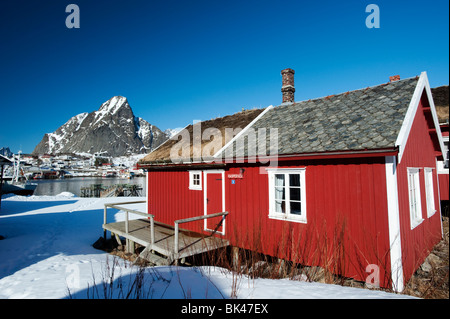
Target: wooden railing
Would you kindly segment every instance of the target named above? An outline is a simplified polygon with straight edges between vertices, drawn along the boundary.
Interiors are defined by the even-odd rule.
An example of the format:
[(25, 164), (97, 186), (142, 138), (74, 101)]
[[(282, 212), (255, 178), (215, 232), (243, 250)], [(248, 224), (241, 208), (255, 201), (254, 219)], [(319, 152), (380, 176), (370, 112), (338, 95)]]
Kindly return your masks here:
[[(125, 212), (125, 233), (128, 234), (129, 232), (129, 213), (136, 214), (150, 219), (150, 223), (151, 245), (153, 246), (155, 243), (154, 219), (154, 215), (138, 211), (125, 207), (118, 205), (124, 205), (142, 203), (146, 203), (146, 201), (131, 201), (133, 202), (112, 203), (104, 204), (104, 217), (103, 224), (105, 225), (107, 222), (107, 209), (108, 207), (117, 209)], [(222, 216), (222, 220), (213, 232), (213, 233), (217, 231), (218, 227), (222, 224), (228, 212), (221, 212), (212, 214), (193, 217), (174, 221), (174, 256), (177, 256), (179, 252), (179, 224), (212, 218)], [(106, 229), (104, 229), (104, 237), (106, 240)]]
[[(129, 213), (137, 214), (146, 218), (150, 218), (150, 224), (151, 244), (153, 245), (155, 241), (154, 230), (154, 215), (138, 211), (128, 208), (120, 206), (117, 205), (144, 203), (146, 203), (146, 201), (134, 201), (132, 202), (112, 203), (108, 204), (104, 204), (104, 222), (102, 223), (106, 224), (107, 222), (107, 209), (108, 207), (117, 209), (125, 212), (125, 233), (128, 234), (129, 232)], [(104, 230), (104, 237), (106, 240), (106, 230)]]
[(179, 249), (179, 224), (184, 223), (211, 218), (222, 216), (222, 223), (225, 218), (226, 215), (228, 215), (228, 212), (218, 212), (220, 213), (215, 213), (213, 214), (194, 217), (184, 219), (176, 220), (175, 219), (174, 225), (175, 223), (174, 240), (174, 253), (178, 255)]

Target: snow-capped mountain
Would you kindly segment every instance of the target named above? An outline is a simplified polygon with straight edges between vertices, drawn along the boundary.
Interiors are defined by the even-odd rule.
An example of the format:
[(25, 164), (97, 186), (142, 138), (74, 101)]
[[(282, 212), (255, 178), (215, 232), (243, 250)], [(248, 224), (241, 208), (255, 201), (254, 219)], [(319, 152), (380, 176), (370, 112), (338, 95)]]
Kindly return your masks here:
[(123, 155), (148, 153), (169, 138), (157, 127), (151, 124), (139, 117), (135, 117), (131, 108), (126, 98), (121, 96), (114, 96), (109, 100), (102, 104), (98, 110), (90, 113), (81, 113), (71, 118), (54, 132), (45, 134), (43, 138), (33, 151), (33, 154), (84, 153), (106, 152), (110, 156), (119, 156)]
[(10, 151), (9, 147), (1, 147), (0, 150), (0, 155), (2, 155), (8, 157), (12, 157), (13, 153)]
[(182, 130), (184, 129), (182, 127), (178, 127), (180, 128), (170, 129), (170, 128), (165, 130), (164, 133), (164, 134), (168, 136), (168, 138), (170, 138), (174, 136)]

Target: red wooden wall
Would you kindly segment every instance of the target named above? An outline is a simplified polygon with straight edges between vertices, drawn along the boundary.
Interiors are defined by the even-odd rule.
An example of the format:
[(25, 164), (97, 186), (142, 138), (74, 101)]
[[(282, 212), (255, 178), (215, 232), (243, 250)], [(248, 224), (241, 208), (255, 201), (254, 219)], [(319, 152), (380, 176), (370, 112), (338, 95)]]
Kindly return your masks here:
[[(443, 201), (447, 201), (450, 200), (449, 187), (449, 175), (448, 173), (446, 174), (439, 174), (440, 199)], [(449, 125), (447, 124), (441, 124), (440, 129), (441, 127), (441, 132), (443, 137), (449, 137)]]
[(439, 183), (440, 199), (443, 201), (447, 200), (448, 201), (450, 196), (449, 195), (449, 190), (450, 186), (449, 179), (449, 174), (439, 174)]
[[(438, 187), (436, 167), (435, 148), (428, 132), (429, 127), (434, 127), (428, 115), (427, 117), (428, 112), (424, 113), (424, 108), (429, 106), (424, 93), (417, 110), (401, 162), (397, 165), (397, 174), (400, 220), (402, 252), (403, 269), (406, 282), (420, 265), (436, 243), (438, 243), (442, 236), (441, 227), (441, 215), (439, 209)], [(423, 222), (413, 229), (411, 229), (409, 205), (409, 201), (407, 171), (408, 167), (420, 168), (420, 188)], [(424, 173), (423, 167), (433, 168), (433, 185), (435, 200), (435, 206), (437, 211), (431, 218), (427, 217), (427, 212)]]
[[(364, 281), (368, 274), (364, 272), (367, 265), (374, 264), (380, 267), (382, 282), (389, 279), (383, 275), (390, 270), (385, 165), (384, 157), (364, 159), (320, 160), (285, 163), (279, 167), (305, 167), (307, 223), (302, 223), (272, 219), (268, 217), (269, 203), (268, 174), (260, 174), (260, 167), (248, 164), (241, 167), (231, 167), (225, 171), (225, 208), (229, 213), (226, 222), (225, 236), (236, 246), (259, 251), (269, 255), (292, 260), (304, 264), (324, 266), (335, 272)], [(149, 212), (155, 215), (155, 220), (172, 225), (174, 220), (203, 214), (203, 191), (189, 190), (189, 175), (187, 171), (167, 171), (163, 172), (151, 171), (148, 176)], [(196, 222), (182, 227), (197, 231), (202, 230), (203, 224)], [(244, 168), (243, 178), (228, 178), (228, 174), (237, 175)]]
[[(203, 191), (189, 189), (189, 171), (149, 171), (148, 176), (147, 184), (148, 190), (148, 212), (155, 215), (155, 221), (161, 222), (173, 226), (175, 220), (191, 217), (203, 215), (204, 212), (203, 207)], [(202, 231), (203, 227), (203, 221), (184, 224), (180, 227), (190, 229), (194, 231)]]
[[(270, 255), (288, 259), (305, 264), (326, 266), (346, 276), (364, 280), (368, 274), (364, 272), (368, 264), (378, 264), (383, 278), (386, 271), (390, 272), (386, 186), (384, 158), (370, 159), (317, 160), (310, 162), (285, 163), (283, 168), (306, 167), (305, 176), (306, 187), (307, 223), (278, 220), (269, 218), (268, 176), (260, 173), (260, 167), (245, 167), (244, 179), (235, 179), (235, 184), (226, 179), (226, 208), (230, 213), (227, 222), (227, 233), (233, 244), (245, 248), (259, 250)], [(229, 174), (239, 174), (239, 168), (230, 168)]]

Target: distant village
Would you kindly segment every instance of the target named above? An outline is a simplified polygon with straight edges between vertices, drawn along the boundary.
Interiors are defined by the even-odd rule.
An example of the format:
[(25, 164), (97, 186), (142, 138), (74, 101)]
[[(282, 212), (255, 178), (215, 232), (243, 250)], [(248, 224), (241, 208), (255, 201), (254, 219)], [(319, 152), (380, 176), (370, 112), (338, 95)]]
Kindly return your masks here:
[(45, 154), (39, 155), (23, 154), (19, 153), (9, 157), (10, 160), (14, 162), (14, 165), (5, 168), (5, 177), (12, 176), (17, 174), (29, 180), (46, 179), (56, 179), (78, 177), (117, 177), (130, 179), (139, 176), (144, 176), (143, 170), (136, 168), (136, 163), (143, 155), (126, 156), (118, 157), (110, 157), (103, 153), (87, 154), (61, 154), (55, 155)]

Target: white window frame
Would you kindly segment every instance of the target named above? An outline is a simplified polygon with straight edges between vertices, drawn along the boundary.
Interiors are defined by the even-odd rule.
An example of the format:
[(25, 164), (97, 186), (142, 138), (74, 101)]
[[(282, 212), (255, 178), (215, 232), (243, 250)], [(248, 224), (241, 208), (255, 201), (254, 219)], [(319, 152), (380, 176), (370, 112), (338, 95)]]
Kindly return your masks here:
[(443, 144), (444, 146), (443, 153), (442, 155), (444, 160), (442, 161), (437, 161), (437, 174), (449, 174), (449, 138), (450, 137), (446, 136), (444, 137), (443, 138)]
[(423, 222), (422, 211), (420, 189), (420, 168), (407, 168), (408, 188), (409, 205), (410, 213), (410, 219), (411, 229), (413, 229)]
[[(269, 218), (303, 223), (307, 223), (306, 199), (305, 178), (305, 174), (306, 168), (290, 169), (276, 168), (271, 169), (267, 169), (269, 182)], [(279, 212), (276, 211), (275, 196), (275, 175), (284, 174), (285, 178), (285, 187), (289, 190), (289, 174), (300, 174), (300, 203), (301, 215), (293, 214), (290, 213), (290, 205), (286, 205), (285, 209), (285, 213)], [(290, 203), (290, 191), (285, 191), (285, 203)]]
[(443, 168), (447, 170), (447, 174), (448, 173), (449, 167), (449, 136), (445, 136), (447, 137), (443, 137), (443, 141), (444, 147), (443, 151), (444, 163)]
[(433, 181), (433, 168), (424, 168), (425, 186), (426, 197), (427, 209), (427, 217), (429, 217), (433, 216), (436, 211), (435, 205)]
[[(189, 171), (189, 189), (192, 190), (202, 190), (202, 171), (200, 170), (196, 170), (194, 171)], [(198, 175), (199, 184), (198, 185), (193, 182), (197, 179), (195, 179), (195, 175)]]

